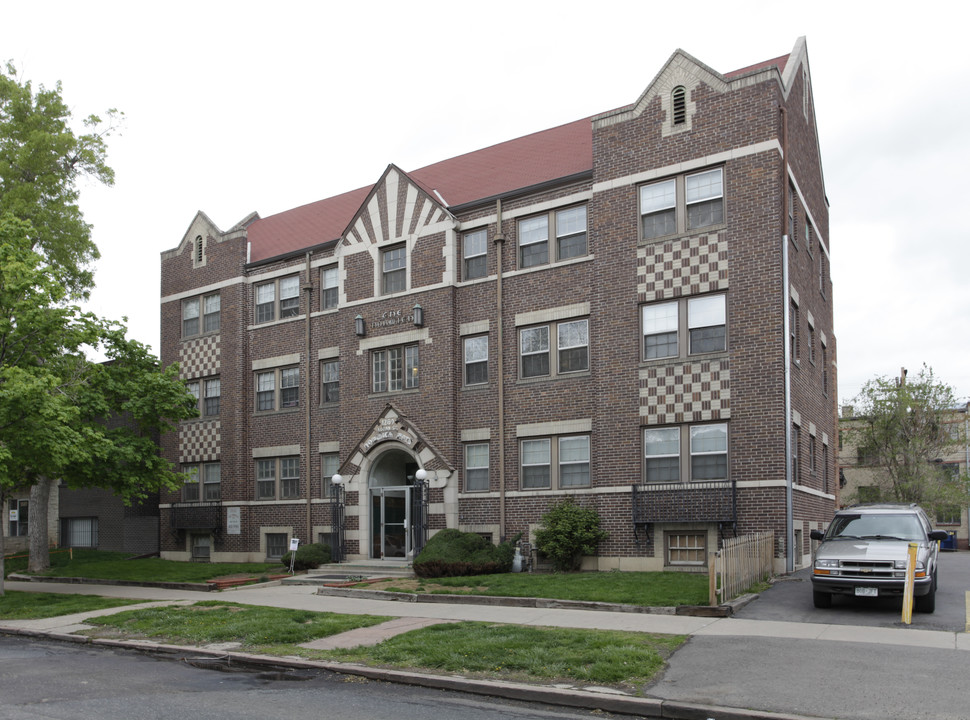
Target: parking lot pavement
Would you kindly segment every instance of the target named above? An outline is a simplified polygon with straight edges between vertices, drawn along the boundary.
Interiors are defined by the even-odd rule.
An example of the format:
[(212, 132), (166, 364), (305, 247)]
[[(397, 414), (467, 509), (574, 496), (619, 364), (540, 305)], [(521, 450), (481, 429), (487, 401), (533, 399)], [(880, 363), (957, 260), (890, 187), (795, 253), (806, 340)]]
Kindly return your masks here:
[[(787, 576), (777, 577), (771, 588), (736, 613), (735, 618), (751, 620), (850, 625), (869, 627), (905, 627), (901, 621), (901, 600), (888, 598), (835, 598), (830, 609), (817, 609), (813, 606), (810, 567)], [(935, 612), (931, 614), (913, 613), (911, 628), (965, 633), (968, 629), (968, 600), (970, 592), (970, 551), (956, 552), (941, 552), (939, 558), (939, 582)]]

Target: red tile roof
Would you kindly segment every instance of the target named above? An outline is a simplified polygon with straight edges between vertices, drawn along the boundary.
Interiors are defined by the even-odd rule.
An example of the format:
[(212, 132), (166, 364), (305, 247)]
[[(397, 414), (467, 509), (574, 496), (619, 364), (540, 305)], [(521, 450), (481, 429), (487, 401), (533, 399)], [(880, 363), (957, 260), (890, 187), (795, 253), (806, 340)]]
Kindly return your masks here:
[[(468, 153), (405, 173), (433, 197), (439, 194), (449, 208), (592, 170), (592, 119), (586, 118)], [(256, 262), (338, 239), (348, 226), (374, 186), (368, 186), (257, 220), (249, 226), (250, 260)], [(728, 73), (729, 78), (773, 66), (783, 73), (787, 55)]]
[[(592, 169), (592, 139), (591, 122), (588, 118), (492, 146), (433, 164), (406, 174), (434, 198), (436, 192), (450, 207), (528, 187)], [(373, 187), (366, 187), (306, 205), (258, 220), (249, 226), (248, 237), (251, 244), (251, 262), (259, 261), (336, 239), (344, 232)]]

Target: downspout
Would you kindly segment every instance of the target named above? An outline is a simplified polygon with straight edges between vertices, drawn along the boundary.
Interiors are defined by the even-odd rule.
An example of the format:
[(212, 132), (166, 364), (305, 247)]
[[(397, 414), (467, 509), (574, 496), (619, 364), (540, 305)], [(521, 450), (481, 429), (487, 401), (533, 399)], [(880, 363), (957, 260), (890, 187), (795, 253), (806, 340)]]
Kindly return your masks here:
[(785, 439), (786, 543), (786, 573), (794, 572), (793, 470), (792, 463), (792, 413), (791, 380), (790, 313), (789, 240), (787, 228), (790, 183), (788, 176), (787, 118), (784, 107), (780, 107), (782, 130), (783, 173), (782, 184), (782, 243), (783, 321), (784, 373)]
[(503, 296), (503, 249), (505, 238), (502, 228), (502, 210), (501, 199), (496, 199), (496, 233), (494, 239), (496, 249), (497, 277), (496, 285), (497, 319), (498, 409), (499, 504), (499, 542), (505, 541), (506, 533), (505, 444), (504, 383)]
[(311, 316), (313, 287), (311, 273), (311, 251), (306, 252), (306, 280), (302, 288), (307, 299), (305, 315), (305, 424), (306, 470), (306, 544), (313, 543), (312, 531), (311, 496), (312, 481), (311, 464), (311, 361), (310, 353), (311, 347)]

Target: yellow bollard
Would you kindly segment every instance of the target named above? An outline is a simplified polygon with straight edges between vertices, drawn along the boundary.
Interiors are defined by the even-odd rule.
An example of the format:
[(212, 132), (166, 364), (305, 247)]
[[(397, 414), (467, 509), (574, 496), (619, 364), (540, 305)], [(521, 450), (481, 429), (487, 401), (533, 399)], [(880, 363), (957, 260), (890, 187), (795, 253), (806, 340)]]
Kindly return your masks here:
[(914, 579), (918, 545), (915, 543), (909, 543), (908, 548), (908, 558), (905, 581), (902, 610), (902, 622), (911, 625), (914, 599)]

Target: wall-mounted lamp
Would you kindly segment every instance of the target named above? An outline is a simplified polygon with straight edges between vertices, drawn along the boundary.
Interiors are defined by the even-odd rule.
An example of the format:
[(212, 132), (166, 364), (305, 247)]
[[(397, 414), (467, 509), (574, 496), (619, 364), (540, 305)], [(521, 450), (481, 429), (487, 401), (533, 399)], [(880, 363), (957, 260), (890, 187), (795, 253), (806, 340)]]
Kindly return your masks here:
[(418, 327), (423, 326), (424, 322), (423, 309), (420, 304), (416, 304), (413, 308), (413, 324)]
[(359, 313), (355, 319), (355, 331), (356, 335), (361, 337), (365, 335), (365, 322), (363, 317)]

